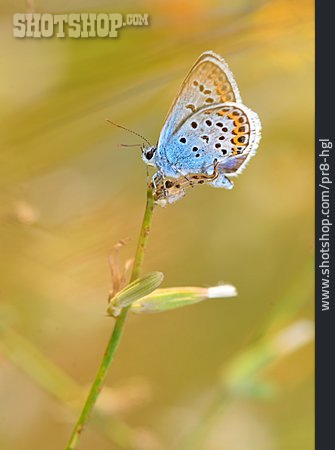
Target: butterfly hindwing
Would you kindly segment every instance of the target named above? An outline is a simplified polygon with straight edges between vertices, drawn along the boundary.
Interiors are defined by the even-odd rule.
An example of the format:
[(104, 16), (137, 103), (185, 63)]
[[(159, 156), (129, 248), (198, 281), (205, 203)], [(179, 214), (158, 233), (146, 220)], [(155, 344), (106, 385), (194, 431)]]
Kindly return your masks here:
[(171, 136), (166, 143), (164, 149), (167, 161), (172, 170), (168, 174), (176, 176), (181, 174), (186, 175), (190, 173), (203, 173), (207, 174), (213, 172), (213, 164), (218, 163), (218, 172), (229, 175), (237, 175), (245, 166), (257, 148), (260, 137), (260, 124), (257, 114), (241, 104), (233, 102), (228, 102), (213, 106), (204, 107), (190, 116)]

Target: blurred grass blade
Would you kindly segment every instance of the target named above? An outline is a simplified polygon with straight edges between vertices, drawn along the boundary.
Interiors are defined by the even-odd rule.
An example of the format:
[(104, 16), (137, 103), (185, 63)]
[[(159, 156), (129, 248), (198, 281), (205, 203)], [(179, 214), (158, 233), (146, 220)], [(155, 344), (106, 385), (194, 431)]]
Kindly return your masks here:
[(235, 287), (227, 284), (209, 288), (195, 287), (177, 287), (158, 289), (154, 292), (134, 302), (131, 307), (131, 311), (135, 313), (155, 313), (167, 311), (178, 308), (195, 304), (210, 298), (222, 298), (236, 296), (237, 294)]
[(120, 291), (111, 299), (107, 310), (108, 314), (114, 317), (116, 317), (120, 315), (122, 309), (129, 306), (137, 300), (150, 294), (159, 287), (163, 280), (164, 276), (162, 272), (152, 272), (148, 274), (135, 280)]
[(264, 376), (267, 369), (274, 364), (280, 363), (282, 359), (297, 351), (312, 341), (314, 337), (314, 324), (309, 320), (297, 320), (297, 321), (281, 330), (270, 338), (266, 337), (259, 343), (242, 354), (232, 362), (228, 370), (226, 370), (223, 379), (224, 385), (231, 393), (253, 397), (262, 397), (271, 395), (275, 393), (275, 384), (267, 382)]

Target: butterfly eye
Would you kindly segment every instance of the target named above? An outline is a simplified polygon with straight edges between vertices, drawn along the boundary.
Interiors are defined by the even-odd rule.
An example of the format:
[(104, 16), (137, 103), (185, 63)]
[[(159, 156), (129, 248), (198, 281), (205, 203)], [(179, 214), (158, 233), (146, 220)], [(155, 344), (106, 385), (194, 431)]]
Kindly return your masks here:
[(156, 149), (152, 148), (150, 149), (146, 152), (145, 156), (147, 160), (151, 160), (155, 152), (155, 150)]

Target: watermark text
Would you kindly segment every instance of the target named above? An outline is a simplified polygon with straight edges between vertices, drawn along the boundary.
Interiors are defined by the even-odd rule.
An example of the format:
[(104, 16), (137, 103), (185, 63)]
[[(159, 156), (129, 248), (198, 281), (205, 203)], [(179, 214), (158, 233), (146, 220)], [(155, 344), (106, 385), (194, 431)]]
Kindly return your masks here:
[(54, 36), (58, 38), (92, 38), (96, 37), (105, 38), (114, 38), (118, 37), (120, 28), (128, 26), (149, 26), (149, 18), (148, 14), (129, 14), (123, 15), (119, 13), (101, 13), (97, 14), (93, 13), (76, 13), (56, 15), (48, 13), (41, 14), (37, 13), (17, 13), (13, 15), (13, 36), (17, 38), (50, 38)]

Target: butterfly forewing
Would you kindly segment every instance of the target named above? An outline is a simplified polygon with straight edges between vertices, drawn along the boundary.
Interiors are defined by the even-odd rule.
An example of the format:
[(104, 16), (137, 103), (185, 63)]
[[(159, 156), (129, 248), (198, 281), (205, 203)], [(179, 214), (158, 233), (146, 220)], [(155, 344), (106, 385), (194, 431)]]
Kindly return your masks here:
[(234, 78), (227, 64), (224, 60), (214, 53), (209, 51), (202, 54), (195, 63), (184, 81), (176, 98), (168, 113), (167, 118), (160, 136), (159, 145), (168, 140), (172, 133), (182, 125), (190, 116), (206, 106), (215, 105), (225, 102), (241, 102), (241, 98)]

